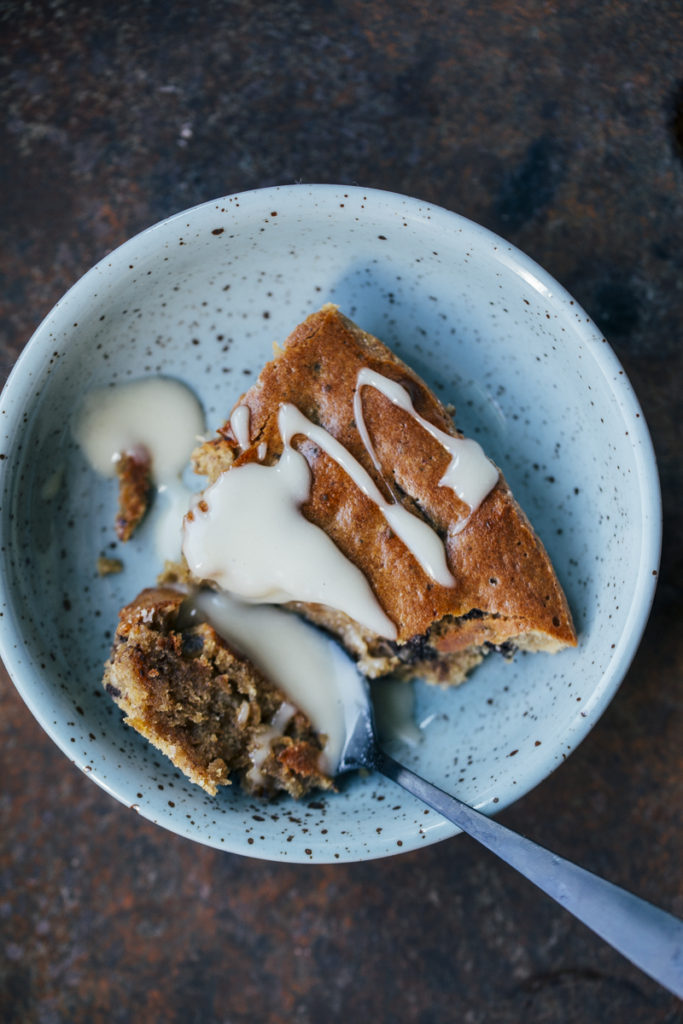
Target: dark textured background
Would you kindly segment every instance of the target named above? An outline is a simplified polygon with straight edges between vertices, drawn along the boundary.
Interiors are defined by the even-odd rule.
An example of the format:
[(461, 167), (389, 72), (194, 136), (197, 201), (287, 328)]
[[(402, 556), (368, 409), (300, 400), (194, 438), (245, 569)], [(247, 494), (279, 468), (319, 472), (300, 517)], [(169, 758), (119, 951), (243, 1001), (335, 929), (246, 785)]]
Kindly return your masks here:
[[(682, 736), (681, 327), (683, 320), (683, 8), (679, 0), (647, 2), (463, 2), (229, 2), (9, 3), (0, 1), (0, 380), (4, 378), (37, 324), (69, 285), (109, 250), (154, 221), (200, 201), (247, 188), (298, 181), (355, 183), (408, 193), (468, 215), (518, 244), (568, 287), (603, 329), (631, 377), (652, 430), (663, 483), (665, 534), (660, 587), (641, 651), (615, 700), (589, 738), (557, 773), (500, 818), (555, 850), (683, 916), (681, 817)], [(390, 861), (318, 868), (270, 864), (219, 853), (165, 833), (113, 801), (78, 772), (39, 729), (2, 673), (0, 677), (0, 1020), (9, 1024), (148, 1020), (235, 1024), (368, 1020), (407, 1022), (671, 1022), (683, 1020), (679, 1003), (464, 836)]]

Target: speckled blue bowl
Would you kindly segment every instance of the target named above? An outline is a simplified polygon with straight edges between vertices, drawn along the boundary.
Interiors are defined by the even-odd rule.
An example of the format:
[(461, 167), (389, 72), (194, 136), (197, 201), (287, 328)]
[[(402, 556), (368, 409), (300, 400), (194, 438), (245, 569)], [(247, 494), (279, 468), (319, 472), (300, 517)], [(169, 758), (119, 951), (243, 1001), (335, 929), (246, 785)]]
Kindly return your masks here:
[[(416, 685), (416, 715), (425, 739), (398, 753), (425, 776), (479, 808), (493, 812), (523, 795), (553, 770), (584, 737), (612, 698), (639, 643), (653, 596), (660, 546), (660, 499), (653, 451), (642, 414), (622, 368), (589, 317), (549, 275), (514, 247), (460, 216), (404, 196), (350, 187), (300, 185), (249, 192), (205, 204), (153, 226), (101, 261), (70, 290), (41, 324), (17, 364), (3, 393), (0, 424), (1, 654), (16, 685), (37, 720), (75, 764), (120, 801), (174, 832), (217, 848), (264, 858), (316, 862), (382, 857), (452, 836), (455, 828), (380, 777), (347, 777), (339, 793), (296, 804), (288, 799), (262, 805), (233, 787), (212, 800), (131, 730), (99, 687), (118, 608), (157, 577), (151, 521), (123, 548), (115, 543), (112, 526), (115, 498), (112, 482), (95, 478), (71, 439), (70, 418), (78, 397), (90, 387), (162, 372), (188, 382), (203, 402), (209, 429), (222, 423), (231, 406), (293, 326), (325, 301), (333, 301), (366, 329), (378, 335), (425, 378), (442, 400), (455, 404), (459, 427), (479, 439), (503, 471), (545, 543), (568, 595), (579, 635), (579, 649), (556, 655), (519, 656), (512, 665), (492, 656), (461, 689), (448, 691)], [(123, 557), (125, 572), (100, 579), (94, 566), (100, 553)]]

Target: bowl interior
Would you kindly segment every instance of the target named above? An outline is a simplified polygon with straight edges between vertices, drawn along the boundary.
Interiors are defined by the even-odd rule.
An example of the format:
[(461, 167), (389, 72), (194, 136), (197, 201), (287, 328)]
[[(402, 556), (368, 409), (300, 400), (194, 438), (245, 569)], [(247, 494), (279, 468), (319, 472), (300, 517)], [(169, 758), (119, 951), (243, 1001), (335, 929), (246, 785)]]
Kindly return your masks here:
[[(159, 373), (188, 382), (204, 405), (208, 432), (216, 428), (295, 324), (328, 300), (389, 345), (422, 375), (443, 401), (455, 404), (457, 425), (480, 441), (502, 470), (549, 551), (575, 617), (580, 647), (557, 655), (518, 656), (512, 665), (492, 656), (456, 691), (415, 684), (415, 713), (424, 738), (418, 746), (398, 749), (399, 757), (444, 788), (486, 811), (504, 806), (528, 791), (568, 755), (604, 709), (630, 663), (649, 612), (659, 555), (659, 492), (650, 441), (637, 403), (616, 358), (581, 308), (537, 265), (491, 233), (451, 213), (401, 196), (346, 187), (302, 185), (247, 193), (203, 205), (153, 227), (108, 256), (72, 288), (41, 325), (8, 381), (1, 404), (2, 655), (23, 697), (42, 725), (74, 762), (117, 798), (167, 828), (218, 848), (274, 859), (329, 861), (385, 856), (449, 836), (457, 830), (381, 777), (345, 778), (336, 795), (263, 804), (231, 787), (214, 800), (203, 793), (121, 721), (121, 714), (101, 690), (100, 681), (119, 607), (157, 577), (153, 516), (124, 547), (114, 537), (115, 484), (95, 477), (72, 439), (73, 411), (83, 393), (93, 387)], [(122, 574), (99, 578), (94, 565), (102, 553), (123, 558)]]

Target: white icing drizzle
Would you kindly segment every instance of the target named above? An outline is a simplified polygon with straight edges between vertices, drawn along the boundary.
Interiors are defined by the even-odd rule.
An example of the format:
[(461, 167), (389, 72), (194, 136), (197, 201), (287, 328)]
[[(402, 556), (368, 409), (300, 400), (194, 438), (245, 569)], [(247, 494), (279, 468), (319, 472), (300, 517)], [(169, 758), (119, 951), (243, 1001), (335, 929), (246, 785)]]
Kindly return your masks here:
[(249, 447), (250, 441), (250, 411), (248, 406), (241, 404), (236, 406), (231, 415), (230, 420), (230, 425), (234, 436), (243, 451)]
[[(354, 398), (354, 417), (362, 440), (377, 470), (382, 472), (364, 420), (362, 406), (361, 389), (365, 386), (371, 386), (378, 390), (394, 404), (410, 414), (425, 430), (449, 452), (452, 460), (438, 484), (451, 488), (460, 500), (470, 507), (470, 516), (498, 482), (499, 472), (487, 457), (478, 443), (472, 439), (457, 438), (439, 429), (415, 410), (410, 394), (402, 385), (364, 366), (358, 374)], [(466, 524), (461, 523), (459, 529)]]
[(180, 554), (182, 518), (190, 504), (192, 494), (179, 479), (199, 436), (204, 430), (203, 411), (196, 397), (184, 384), (170, 378), (149, 378), (94, 390), (86, 394), (75, 425), (74, 435), (91, 465), (101, 475), (112, 478), (116, 473), (116, 464), (123, 454), (142, 451), (149, 456), (151, 477), (160, 497), (159, 508), (155, 511), (157, 551), (162, 559), (176, 560)]
[(257, 453), (257, 457), (259, 461), (263, 461), (267, 452), (267, 446), (266, 442), (262, 442), (258, 444)]
[(319, 603), (341, 610), (376, 633), (394, 639), (397, 634), (395, 626), (382, 609), (361, 570), (345, 557), (326, 533), (302, 515), (299, 509), (309, 496), (311, 475), (306, 458), (286, 443), (280, 461), (271, 467), (249, 462), (223, 473), (202, 495), (185, 520), (183, 549), (189, 568), (195, 577), (212, 581), (245, 600), (261, 603), (280, 603), (295, 601)]
[[(309, 497), (311, 477), (307, 461), (292, 445), (293, 437), (303, 434), (331, 457), (380, 511), (389, 526), (406, 545), (428, 576), (445, 587), (456, 583), (448, 567), (445, 546), (436, 532), (423, 520), (396, 501), (387, 501), (368, 472), (335, 437), (322, 427), (311, 422), (294, 404), (284, 403), (278, 411), (278, 426), (284, 447), (280, 460), (273, 467), (250, 463), (223, 473), (204, 493), (185, 523), (183, 551), (193, 575), (209, 580), (248, 601), (278, 603), (293, 601), (320, 603), (343, 612), (380, 635), (396, 639), (396, 627), (385, 614), (362, 572), (343, 555), (326, 533), (302, 516), (301, 507)], [(361, 388), (372, 385), (409, 414), (451, 454), (451, 461), (439, 484), (450, 487), (470, 508), (470, 515), (498, 481), (498, 472), (476, 442), (447, 435), (417, 413), (405, 387), (365, 367), (359, 372), (354, 397), (354, 414), (361, 438), (378, 471), (382, 472), (363, 417)], [(248, 446), (248, 408), (238, 405), (231, 417), (232, 430), (242, 447)], [(453, 532), (464, 528), (467, 518)]]
[(195, 493), (185, 485), (180, 477), (157, 484), (157, 500), (153, 511), (154, 521), (155, 546), (157, 554), (162, 561), (176, 561), (181, 557), (182, 535), (182, 522), (195, 497)]
[(246, 604), (223, 592), (202, 591), (191, 600), (200, 617), (206, 619), (227, 642), (252, 661), (263, 674), (286, 695), (287, 699), (264, 730), (252, 757), (253, 765), (249, 777), (259, 782), (258, 773), (274, 739), (283, 734), (296, 707), (302, 710), (324, 742), (321, 769), (332, 774), (336, 771), (347, 732), (364, 700), (363, 683), (353, 662), (330, 637), (293, 614), (277, 608)]
[(455, 582), (447, 566), (444, 547), (440, 539), (427, 523), (412, 514), (400, 504), (386, 501), (370, 475), (345, 447), (323, 428), (314, 424), (294, 405), (285, 404), (280, 407), (278, 422), (283, 442), (289, 446), (294, 435), (303, 434), (325, 451), (347, 474), (361, 491), (376, 504), (390, 526), (406, 545), (428, 575), (444, 586), (452, 586)]

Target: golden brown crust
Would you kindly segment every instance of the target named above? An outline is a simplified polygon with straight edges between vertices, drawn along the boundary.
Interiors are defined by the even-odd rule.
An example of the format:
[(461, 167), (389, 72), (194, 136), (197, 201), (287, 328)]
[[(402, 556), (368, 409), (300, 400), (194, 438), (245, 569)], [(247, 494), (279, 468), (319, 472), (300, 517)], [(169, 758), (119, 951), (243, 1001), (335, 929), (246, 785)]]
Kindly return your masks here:
[[(550, 650), (577, 643), (568, 605), (544, 548), (502, 477), (459, 533), (456, 529), (470, 510), (448, 487), (438, 486), (450, 460), (447, 452), (413, 418), (373, 388), (365, 388), (362, 397), (366, 424), (382, 469), (379, 475), (362, 442), (353, 415), (353, 399), (358, 371), (365, 366), (399, 382), (409, 391), (417, 411), (440, 429), (459, 437), (447, 411), (420, 378), (378, 340), (353, 324), (329, 304), (296, 327), (275, 359), (266, 365), (253, 387), (239, 401), (250, 409), (251, 448), (241, 454), (228, 420), (219, 432), (219, 438), (200, 448), (195, 461), (213, 480), (233, 462), (237, 466), (257, 459), (257, 446), (267, 444), (266, 465), (276, 461), (283, 450), (276, 417), (280, 404), (291, 401), (310, 419), (336, 437), (367, 470), (385, 494), (399, 494), (401, 502), (425, 518), (444, 540), (455, 585), (447, 588), (430, 579), (400, 539), (389, 529), (377, 506), (358, 489), (334, 461), (311, 442), (301, 437), (293, 441), (313, 471), (310, 497), (301, 510), (306, 517), (327, 532), (341, 551), (365, 573), (386, 613), (397, 624), (399, 645), (434, 632), (437, 624), (453, 623), (451, 630), (441, 630), (439, 651), (472, 653), (486, 644), (496, 646), (531, 633)], [(328, 613), (332, 630), (340, 636), (349, 630), (336, 613)], [(459, 619), (475, 611), (484, 613), (465, 625)], [(310, 615), (325, 625), (325, 612)]]
[[(179, 611), (186, 594), (167, 586), (146, 589), (120, 612), (119, 623), (103, 681), (105, 689), (126, 714), (126, 722), (169, 757), (182, 772), (212, 795), (235, 774), (246, 788), (254, 792), (285, 790), (297, 798), (313, 788), (330, 788), (333, 782), (319, 769), (320, 743), (307, 719), (299, 712), (291, 719), (283, 735), (269, 739), (268, 724), (284, 701), (284, 695), (258, 673), (252, 664), (232, 650), (207, 623), (183, 622)], [(271, 748), (256, 776), (252, 773), (251, 751), (262, 746), (264, 733)]]

